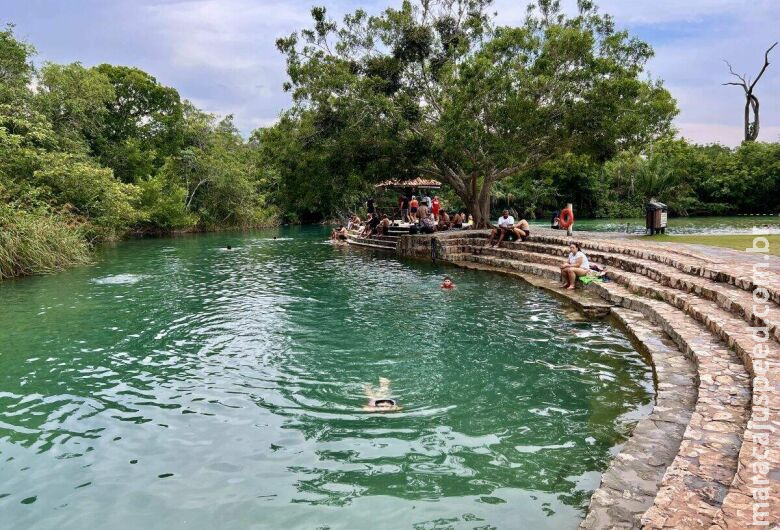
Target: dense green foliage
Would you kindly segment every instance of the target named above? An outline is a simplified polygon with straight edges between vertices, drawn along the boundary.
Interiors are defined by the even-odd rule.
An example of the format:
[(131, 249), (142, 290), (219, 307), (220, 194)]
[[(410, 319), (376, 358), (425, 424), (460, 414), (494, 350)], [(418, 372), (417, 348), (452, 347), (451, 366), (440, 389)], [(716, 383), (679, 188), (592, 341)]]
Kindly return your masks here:
[[(494, 184), (509, 177), (533, 170), (564, 155), (586, 156), (599, 164), (625, 149), (638, 149), (668, 134), (677, 106), (659, 82), (645, 79), (644, 66), (653, 53), (649, 45), (615, 28), (611, 18), (600, 14), (589, 1), (580, 0), (578, 14), (567, 18), (556, 1), (540, 0), (521, 27), (494, 27), (489, 11), (490, 0), (404, 1), (399, 9), (389, 8), (376, 17), (359, 10), (339, 23), (328, 19), (324, 8), (313, 8), (314, 27), (278, 41), (278, 48), (287, 55), (289, 82), (295, 104), (280, 127), (287, 140), (298, 141), (315, 173), (338, 179), (344, 187), (357, 175), (368, 182), (400, 175), (428, 175), (447, 183), (474, 216), (478, 225), (486, 223)], [(310, 178), (309, 172), (296, 169), (287, 178)], [(280, 158), (283, 167), (298, 162)]]
[(52, 270), (87, 260), (89, 246), (96, 242), (114, 240), (130, 232), (156, 232), (258, 226), (275, 222), (277, 209), (268, 200), (274, 172), (266, 169), (258, 144), (244, 141), (229, 117), (220, 121), (181, 100), (176, 90), (162, 85), (152, 76), (135, 68), (107, 65), (87, 68), (78, 63), (63, 65), (46, 63), (37, 71), (32, 64), (33, 47), (16, 39), (11, 25), (0, 32), (0, 278)]
[(519, 27), (495, 27), (490, 12), (491, 0), (404, 0), (373, 17), (359, 9), (339, 23), (328, 18), (324, 8), (312, 8), (313, 26), (276, 42), (285, 56), (293, 104), (273, 127), (257, 130), (245, 141), (229, 116), (221, 120), (198, 109), (146, 72), (127, 66), (46, 63), (34, 69), (32, 46), (16, 38), (11, 25), (0, 31), (0, 277), (51, 270), (87, 260), (90, 246), (132, 233), (156, 233), (268, 225), (283, 219), (293, 222), (319, 221), (358, 209), (379, 180), (432, 177), (445, 183), (440, 193), (446, 207), (467, 207), (480, 225), (497, 209), (509, 206), (525, 216), (544, 217), (571, 201), (579, 217), (638, 216), (650, 197), (668, 203), (674, 215), (780, 212), (780, 144), (751, 142), (735, 148), (693, 145), (673, 137), (676, 103), (660, 81), (650, 79), (643, 68), (654, 53), (650, 46), (620, 29), (589, 0), (580, 0), (574, 16), (563, 15), (559, 0), (535, 0)]
[(287, 58), (290, 89), (295, 103), (275, 127), (258, 134), (279, 174), (279, 195), (287, 207), (304, 219), (337, 214), (356, 207), (377, 180), (423, 176), (437, 178), (446, 184), (441, 193), (452, 207), (467, 206), (479, 219), (508, 204), (527, 216), (546, 216), (571, 201), (580, 216), (642, 216), (645, 202), (652, 197), (667, 202), (675, 215), (774, 212), (780, 211), (780, 145), (758, 143), (731, 149), (720, 146), (696, 146), (674, 138), (671, 121), (676, 113), (676, 103), (658, 81), (648, 80), (643, 67), (653, 53), (649, 45), (615, 28), (612, 18), (597, 11), (591, 1), (580, 1), (577, 16), (565, 17), (556, 0), (537, 0), (521, 27), (493, 27), (488, 11), (490, 0), (402, 1), (400, 9), (389, 8), (376, 17), (359, 10), (338, 22), (329, 19), (324, 8), (312, 9), (313, 27), (279, 40), (277, 45)]
[(780, 213), (780, 143), (747, 142), (734, 149), (718, 145), (693, 145), (681, 140), (666, 139), (651, 144), (640, 150), (627, 150), (602, 163), (595, 162), (592, 157), (569, 153), (547, 162), (533, 170), (519, 174), (499, 184), (494, 195), (495, 206), (515, 205), (521, 213), (531, 216), (544, 216), (571, 201), (583, 217), (633, 217), (643, 215), (645, 202), (651, 198), (667, 203), (674, 215), (719, 215), (743, 213)]

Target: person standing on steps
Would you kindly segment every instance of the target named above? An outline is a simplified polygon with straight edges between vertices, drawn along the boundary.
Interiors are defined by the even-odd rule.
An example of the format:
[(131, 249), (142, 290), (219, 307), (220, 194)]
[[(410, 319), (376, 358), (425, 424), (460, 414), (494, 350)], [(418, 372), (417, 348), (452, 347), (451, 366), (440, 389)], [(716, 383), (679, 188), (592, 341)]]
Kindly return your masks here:
[(409, 204), (409, 222), (413, 223), (417, 223), (417, 212), (419, 205), (417, 198), (413, 195)]
[(408, 194), (404, 193), (401, 196), (399, 201), (401, 214), (401, 220), (404, 222), (410, 222), (409, 216), (410, 200)]
[(438, 196), (434, 196), (431, 205), (431, 212), (432, 212), (437, 223), (438, 223), (439, 219), (441, 205)]

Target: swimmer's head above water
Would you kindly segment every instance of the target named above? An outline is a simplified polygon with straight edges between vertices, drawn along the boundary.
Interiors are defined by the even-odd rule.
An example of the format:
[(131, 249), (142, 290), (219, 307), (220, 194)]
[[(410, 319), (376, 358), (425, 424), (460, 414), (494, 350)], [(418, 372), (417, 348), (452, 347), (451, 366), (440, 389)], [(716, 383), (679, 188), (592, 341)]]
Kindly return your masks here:
[(381, 408), (388, 408), (396, 406), (395, 400), (388, 398), (382, 398), (378, 399), (371, 399), (368, 405)]
[(363, 408), (364, 411), (373, 412), (392, 412), (400, 410), (401, 407), (397, 405), (396, 401), (394, 399), (386, 398), (381, 398), (379, 399), (369, 399), (368, 403)]
[(391, 412), (400, 410), (401, 407), (397, 405), (396, 400), (388, 397), (390, 389), (390, 382), (387, 378), (379, 377), (380, 384), (378, 390), (369, 384), (365, 385), (365, 393), (368, 400), (367, 404), (363, 408), (364, 411), (373, 412)]

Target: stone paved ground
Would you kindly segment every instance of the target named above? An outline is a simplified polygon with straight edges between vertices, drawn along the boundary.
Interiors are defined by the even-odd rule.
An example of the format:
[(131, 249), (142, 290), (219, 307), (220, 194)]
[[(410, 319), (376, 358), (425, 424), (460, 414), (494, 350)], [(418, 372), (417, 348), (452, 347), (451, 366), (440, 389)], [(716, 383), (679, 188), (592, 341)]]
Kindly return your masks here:
[[(585, 288), (612, 306), (612, 311), (652, 357), (658, 381), (656, 406), (650, 418), (639, 423), (631, 440), (603, 476), (602, 485), (594, 495), (583, 528), (708, 528), (712, 530), (748, 528), (756, 521), (776, 528), (780, 521), (780, 401), (775, 389), (780, 385), (780, 259), (726, 249), (645, 241), (599, 233), (575, 233), (572, 239), (581, 243), (592, 261), (607, 266), (608, 283), (591, 284)], [(430, 259), (432, 244), (435, 256), (458, 264), (504, 270), (525, 277), (532, 275), (550, 283), (558, 277), (558, 266), (566, 254), (568, 239), (560, 232), (535, 228), (528, 242), (505, 243), (499, 250), (485, 247), (485, 233), (468, 232), (402, 237), (398, 244), (398, 254)], [(764, 278), (754, 278), (754, 263), (766, 262)], [(767, 335), (757, 338), (748, 326), (766, 327)]]

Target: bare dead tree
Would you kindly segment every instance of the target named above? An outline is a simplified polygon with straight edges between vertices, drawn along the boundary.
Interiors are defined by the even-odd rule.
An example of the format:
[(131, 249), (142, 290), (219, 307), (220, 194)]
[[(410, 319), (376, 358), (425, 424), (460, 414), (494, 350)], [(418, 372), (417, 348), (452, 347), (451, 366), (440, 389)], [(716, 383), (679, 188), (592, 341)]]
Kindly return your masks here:
[[(746, 100), (744, 112), (744, 141), (753, 141), (757, 139), (759, 132), (759, 99), (754, 95), (753, 90), (769, 65), (768, 55), (779, 42), (775, 42), (772, 46), (767, 49), (765, 53), (765, 61), (763, 66), (757, 76), (752, 82), (744, 75), (737, 74), (733, 69), (730, 63), (724, 60), (728, 66), (731, 74), (740, 80), (737, 82), (731, 82), (723, 83), (723, 85), (731, 85), (740, 86), (744, 89)], [(751, 123), (750, 116), (752, 110), (753, 120)]]

